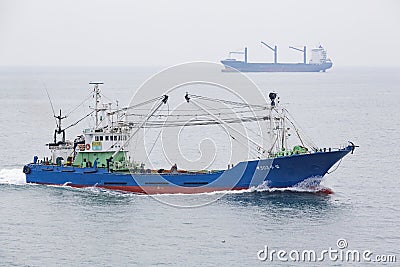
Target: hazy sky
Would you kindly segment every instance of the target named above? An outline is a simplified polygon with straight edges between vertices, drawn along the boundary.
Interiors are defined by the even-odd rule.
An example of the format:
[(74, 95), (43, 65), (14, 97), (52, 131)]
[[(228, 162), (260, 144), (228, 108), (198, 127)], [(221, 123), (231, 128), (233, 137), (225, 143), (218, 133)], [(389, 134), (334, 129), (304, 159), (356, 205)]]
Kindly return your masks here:
[(228, 56), (228, 52), (248, 46), (250, 61), (273, 61), (273, 53), (266, 48), (261, 46), (260, 41), (279, 46), (278, 61), (297, 62), (302, 60), (302, 54), (288, 49), (288, 45), (312, 47), (322, 43), (328, 50), (328, 55), (336, 66), (365, 66), (400, 65), (400, 0), (363, 0), (358, 1), (344, 0), (314, 0), (234, 1), (230, 0), (170, 1), (74, 0), (63, 1), (47, 0), (0, 0), (0, 65), (168, 65), (197, 60), (206, 61), (218, 61)]

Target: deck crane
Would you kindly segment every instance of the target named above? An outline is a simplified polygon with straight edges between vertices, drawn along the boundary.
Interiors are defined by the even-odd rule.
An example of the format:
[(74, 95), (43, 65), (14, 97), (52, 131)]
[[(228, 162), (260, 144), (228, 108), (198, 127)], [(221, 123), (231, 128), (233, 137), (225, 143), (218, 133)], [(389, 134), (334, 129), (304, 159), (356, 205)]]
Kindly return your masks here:
[(231, 58), (231, 55), (234, 54), (239, 54), (244, 55), (244, 62), (247, 63), (247, 46), (246, 48), (245, 46), (244, 51), (233, 51), (229, 52), (229, 58)]
[(274, 48), (273, 48), (264, 42), (262, 40), (261, 43), (262, 44), (264, 45), (273, 51), (274, 53), (274, 62), (276, 65), (277, 61), (277, 47), (275, 44)]
[(295, 47), (289, 46), (290, 49), (296, 50), (302, 52), (303, 52), (303, 59), (305, 65), (306, 63), (306, 46), (303, 47), (303, 50)]

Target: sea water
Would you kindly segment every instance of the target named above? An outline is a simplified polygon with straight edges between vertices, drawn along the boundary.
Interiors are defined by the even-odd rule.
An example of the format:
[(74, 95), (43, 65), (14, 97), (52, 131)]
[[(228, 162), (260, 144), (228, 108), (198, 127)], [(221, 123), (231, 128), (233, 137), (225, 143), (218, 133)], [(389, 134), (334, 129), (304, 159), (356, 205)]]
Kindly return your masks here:
[[(146, 266), (151, 265), (174, 266), (258, 266), (275, 265), (292, 266), (316, 264), (327, 265), (363, 265), (367, 259), (349, 261), (343, 256), (349, 250), (370, 251), (371, 266), (378, 265), (376, 256), (394, 256), (400, 261), (400, 209), (399, 205), (400, 111), (399, 69), (381, 68), (334, 68), (325, 73), (260, 73), (248, 75), (266, 95), (273, 90), (277, 92), (292, 114), (314, 142), (323, 147), (335, 147), (351, 141), (360, 147), (344, 158), (337, 170), (325, 177), (322, 185), (332, 190), (334, 194), (323, 194), (307, 190), (261, 189), (191, 195), (175, 195), (153, 196), (129, 194), (95, 188), (75, 189), (67, 187), (32, 185), (25, 183), (22, 167), (32, 160), (33, 155), (48, 156), (45, 144), (52, 141), (55, 124), (47, 90), (56, 113), (58, 109), (69, 110), (78, 105), (92, 91), (87, 82), (100, 80), (106, 82), (102, 91), (112, 99), (119, 99), (121, 106), (129, 104), (129, 99), (142, 83), (161, 68), (153, 67), (86, 68), (46, 67), (2, 67), (0, 71), (0, 152), (0, 266)], [(315, 251), (317, 259), (296, 258), (305, 251)], [(169, 203), (204, 203), (197, 207), (181, 208)], [(85, 125), (79, 125), (66, 137), (73, 138)]]

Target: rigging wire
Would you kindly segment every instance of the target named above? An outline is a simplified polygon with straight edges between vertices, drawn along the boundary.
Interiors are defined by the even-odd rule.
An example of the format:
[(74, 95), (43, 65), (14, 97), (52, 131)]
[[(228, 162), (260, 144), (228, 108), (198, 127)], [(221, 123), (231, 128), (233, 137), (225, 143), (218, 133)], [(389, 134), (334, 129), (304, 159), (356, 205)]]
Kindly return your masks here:
[[(212, 107), (209, 109), (216, 110), (225, 110), (240, 109), (245, 108), (247, 107), (239, 106), (231, 106), (233, 107), (228, 107), (212, 108)], [(260, 106), (258, 107), (253, 107), (253, 109), (256, 108), (261, 111), (264, 110), (268, 110), (269, 108), (265, 106)], [(177, 111), (186, 112), (193, 111), (193, 109), (180, 109)], [(142, 108), (140, 109), (135, 109), (138, 111), (146, 111), (149, 109)]]
[(119, 149), (115, 151), (111, 157), (112, 158), (113, 158), (120, 152), (123, 147), (125, 147), (132, 138), (132, 137), (136, 135), (142, 127), (157, 111), (161, 106), (167, 102), (168, 98), (167, 94), (163, 96), (158, 98), (163, 100), (153, 109), (150, 111), (148, 116), (143, 120), (141, 124), (128, 138), (125, 142)]
[(65, 130), (69, 129), (69, 128), (74, 126), (78, 124), (80, 122), (94, 113), (94, 109), (93, 111), (83, 117), (74, 123), (63, 129)]
[(53, 104), (52, 103), (50, 96), (47, 89), (47, 87), (43, 82), (43, 84), (45, 88), (46, 93), (50, 103), (52, 110), (54, 119), (55, 119), (56, 124), (57, 128), (59, 127), (58, 122), (56, 118), (56, 117)]
[(304, 129), (303, 131), (297, 122), (296, 122), (294, 118), (289, 111), (285, 109), (285, 110), (290, 116), (290, 120), (288, 117), (288, 119), (294, 127), (300, 130), (302, 134), (304, 139), (308, 145), (310, 147), (315, 151), (319, 150), (318, 149), (318, 147), (312, 140), (312, 139), (305, 134)]
[(101, 92), (101, 94), (100, 92), (101, 96), (108, 100), (112, 103), (118, 104), (117, 103), (118, 101), (113, 100), (108, 97)]
[(214, 102), (220, 102), (222, 103), (234, 105), (246, 107), (265, 107), (264, 105), (250, 104), (242, 102), (239, 102), (226, 100), (214, 98), (212, 98), (201, 96), (189, 94), (188, 96), (192, 97), (190, 98), (195, 98), (199, 99), (206, 100)]
[[(236, 121), (232, 121), (230, 122), (225, 121), (223, 122), (230, 123), (251, 122), (253, 121), (270, 120), (270, 117), (267, 115), (263, 115), (265, 116), (259, 117), (241, 118)], [(251, 138), (246, 135), (245, 138), (247, 139), (258, 147), (260, 148), (260, 150), (254, 149), (258, 152), (256, 153), (262, 154), (266, 151), (265, 150), (262, 145), (260, 145), (256, 143)], [(248, 131), (249, 131), (261, 138), (262, 141), (266, 141), (263, 137), (254, 131), (244, 125), (242, 125), (245, 130)], [(208, 109), (209, 107), (209, 106), (203, 103)], [(254, 114), (251, 110), (248, 112), (252, 112)], [(261, 153), (260, 152), (261, 149), (262, 151)], [(248, 108), (250, 107), (245, 107)]]
[(272, 153), (273, 147), (274, 149), (275, 144), (277, 144), (279, 136), (280, 135), (276, 135), (275, 141), (273, 142), (271, 147), (268, 151), (269, 154)]
[[(162, 132), (162, 129), (161, 129), (158, 134), (155, 141), (154, 142), (148, 154), (148, 156), (150, 156), (155, 146), (155, 145), (157, 142)], [(169, 102), (167, 102), (167, 108), (169, 114), (170, 111)]]
[[(239, 131), (232, 127), (227, 123), (226, 123), (216, 116), (210, 112), (209, 113), (210, 115), (219, 121), (223, 124), (243, 137), (255, 145), (262, 148), (262, 145), (260, 145), (256, 142), (250, 138), (246, 136)], [(192, 100), (191, 103), (198, 107), (206, 112), (209, 112), (205, 109), (199, 104)], [(255, 150), (259, 153), (262, 154), (260, 151)], [(234, 140), (236, 140), (235, 138)]]
[[(125, 118), (116, 122), (121, 124), (119, 125), (136, 128), (135, 133), (130, 136), (127, 141), (141, 129), (186, 126), (219, 125), (225, 125), (248, 141), (244, 142), (228, 132), (228, 135), (234, 140), (248, 149), (249, 154), (259, 155), (263, 155), (266, 151), (263, 147), (248, 136), (247, 131), (253, 134), (261, 139), (263, 144), (268, 143), (267, 139), (254, 130), (244, 125), (243, 126), (247, 134), (245, 135), (228, 124), (273, 120), (275, 125), (279, 124), (275, 130), (271, 127), (270, 131), (279, 130), (283, 127), (282, 120), (284, 116), (294, 128), (298, 138), (303, 146), (306, 144), (314, 150), (318, 147), (313, 143), (309, 137), (302, 133), (304, 142), (300, 134), (299, 129), (293, 117), (284, 107), (281, 114), (275, 109), (271, 109), (276, 115), (265, 114), (265, 110), (270, 110), (270, 106), (261, 105), (257, 105), (240, 102), (212, 98), (195, 95), (188, 95), (192, 98), (192, 103), (196, 106), (198, 110), (178, 110), (178, 112), (192, 111), (196, 114), (170, 114), (170, 107), (164, 96), (157, 97), (134, 105), (113, 110), (106, 111), (108, 115), (113, 115), (119, 112), (124, 111), (120, 118)], [(140, 107), (150, 104), (162, 99), (165, 99), (156, 106), (153, 106), (146, 115), (133, 112), (131, 113), (125, 112), (134, 108), (135, 111), (148, 110)], [(91, 94), (82, 101), (82, 102), (67, 113), (67, 117), (74, 112), (88, 100), (92, 94)], [(77, 124), (94, 113), (97, 110), (92, 110), (91, 112), (64, 129), (65, 130)], [(197, 100), (201, 102), (209, 102), (222, 103), (226, 107), (212, 107), (206, 103), (197, 103)], [(277, 143), (281, 139), (279, 135), (274, 133), (276, 137), (271, 147), (267, 152), (271, 153)], [(163, 130), (160, 130), (149, 152), (151, 154)], [(129, 121), (128, 117), (145, 117), (141, 123), (133, 120)], [(55, 113), (48, 91), (46, 87), (46, 92), (50, 102), (54, 117)], [(166, 111), (161, 108), (162, 103), (167, 103), (168, 110)], [(179, 120), (180, 117), (184, 118), (188, 117), (195, 118), (191, 120)], [(251, 143), (257, 147), (248, 146), (248, 142)], [(168, 121), (169, 118), (177, 118), (174, 120)], [(103, 94), (102, 94), (103, 98), (110, 99)], [(147, 134), (145, 131), (143, 137)], [(285, 139), (282, 135), (282, 141)], [(199, 110), (204, 111), (199, 113)], [(282, 134), (286, 131), (284, 129)], [(214, 119), (209, 118), (210, 116)]]
[[(153, 118), (154, 117), (177, 117), (175, 118), (191, 116), (192, 117), (197, 117), (211, 114), (208, 111), (215, 110), (227, 109), (231, 110), (234, 108), (238, 109), (249, 108), (253, 108), (257, 110), (242, 110), (234, 112), (220, 112), (217, 114), (212, 114), (214, 116), (219, 116), (220, 121), (197, 118), (188, 122), (187, 120), (183, 121), (175, 121), (166, 123), (165, 121), (147, 121), (143, 128), (175, 127), (178, 126), (190, 126), (211, 125), (229, 123), (251, 122), (255, 121), (266, 120), (270, 120), (269, 116), (251, 116), (253, 117), (238, 116), (238, 113), (243, 114), (250, 113), (254, 114), (258, 111), (263, 111), (269, 108), (265, 106), (255, 105), (249, 105), (249, 104), (223, 100), (217, 100), (205, 97), (195, 96), (195, 98), (232, 105), (240, 105), (236, 107), (232, 107), (214, 108), (208, 105), (203, 103), (203, 105), (207, 107), (208, 110), (206, 113), (188, 115), (186, 114), (154, 114)], [(256, 152), (261, 154), (266, 151), (258, 143), (257, 145), (258, 149), (253, 148)], [(256, 135), (265, 141), (267, 140), (253, 130), (245, 126), (245, 129)], [(127, 113), (126, 116), (137, 116), (142, 117), (145, 115), (132, 113)], [(141, 105), (151, 102), (152, 101), (145, 101), (147, 102), (141, 103)], [(234, 114), (237, 118), (231, 118)], [(158, 113), (162, 113), (161, 109)], [(228, 118), (220, 118), (223, 116)], [(246, 136), (246, 140), (250, 137)], [(189, 110), (193, 112), (193, 109)], [(259, 151), (262, 149), (262, 152)]]
[[(149, 151), (148, 156), (150, 155), (154, 148), (156, 143), (157, 142), (159, 137), (161, 134), (162, 130), (160, 130), (155, 141), (154, 142), (151, 149), (150, 148), (150, 153)], [(143, 131), (143, 139), (145, 138), (148, 131), (146, 132), (147, 131)], [(166, 105), (167, 103), (167, 107), (169, 113), (169, 104), (167, 101)], [(156, 110), (156, 112), (161, 112), (161, 110)], [(148, 122), (148, 121), (143, 125), (145, 126)], [(147, 127), (142, 127), (143, 129)]]
[(116, 110), (116, 112), (120, 111), (124, 111), (138, 107), (145, 105), (149, 103), (155, 102), (155, 101), (163, 99), (162, 95), (161, 97), (157, 97), (146, 101), (141, 103), (135, 104), (137, 105), (130, 106)]
[[(187, 117), (202, 116), (209, 115), (206, 113), (201, 113), (189, 114), (185, 113), (187, 114), (160, 114), (156, 116), (163, 117)], [(242, 114), (251, 113), (253, 114), (257, 112), (256, 111), (248, 110), (239, 110), (241, 111), (223, 112), (219, 112), (214, 115), (218, 115), (221, 116), (225, 115), (225, 116)], [(126, 113), (127, 116), (140, 117), (146, 116), (144, 114), (138, 113)], [(211, 110), (215, 110), (220, 111), (219, 109), (213, 108), (208, 109)], [(179, 112), (183, 112), (183, 110), (179, 110)], [(189, 111), (193, 112), (193, 110), (186, 110)], [(177, 112), (176, 110), (173, 112)]]
[(83, 101), (74, 108), (69, 111), (65, 116), (67, 117), (75, 111), (87, 101), (92, 97), (92, 93), (90, 93)]
[(159, 138), (162, 132), (162, 129), (161, 129), (158, 134), (150, 150), (151, 151), (149, 151), (147, 156), (150, 156)]
[[(168, 122), (164, 120), (150, 121), (141, 127), (144, 128), (154, 128), (167, 127), (190, 126), (198, 126), (213, 125), (227, 123), (231, 124), (238, 123), (242, 123), (258, 121), (269, 120), (267, 116), (261, 117), (246, 117), (234, 119), (221, 119), (221, 121), (217, 121), (205, 118), (204, 119), (200, 118), (194, 119), (189, 121), (187, 120), (177, 120)], [(118, 121), (126, 126), (130, 126), (135, 127), (134, 124), (139, 124), (132, 121)], [(246, 127), (247, 129), (257, 135), (257, 133), (250, 129)]]

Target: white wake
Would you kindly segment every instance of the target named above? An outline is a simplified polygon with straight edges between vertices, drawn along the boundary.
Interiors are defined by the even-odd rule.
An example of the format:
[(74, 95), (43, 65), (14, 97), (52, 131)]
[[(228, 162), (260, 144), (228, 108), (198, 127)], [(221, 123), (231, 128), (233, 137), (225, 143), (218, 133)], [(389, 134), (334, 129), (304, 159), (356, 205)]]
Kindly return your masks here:
[(21, 168), (15, 169), (1, 169), (0, 172), (0, 184), (11, 184), (18, 185), (25, 184), (26, 182), (25, 174), (22, 171), (22, 166)]

